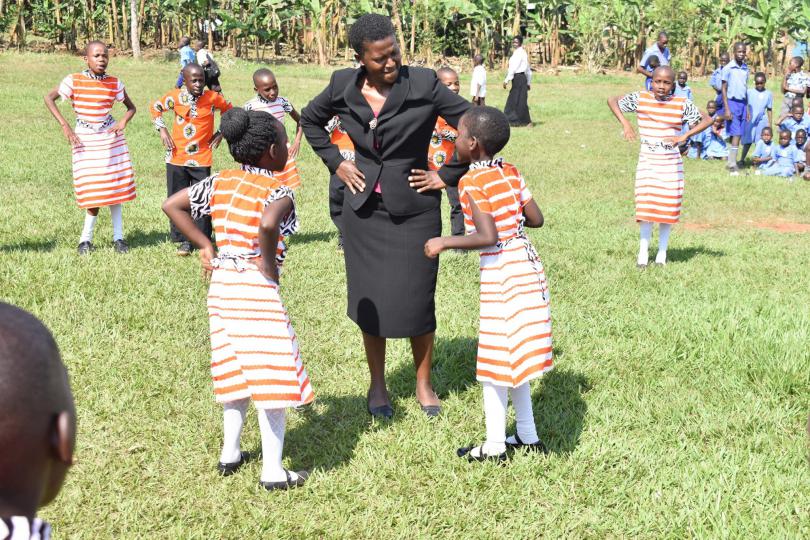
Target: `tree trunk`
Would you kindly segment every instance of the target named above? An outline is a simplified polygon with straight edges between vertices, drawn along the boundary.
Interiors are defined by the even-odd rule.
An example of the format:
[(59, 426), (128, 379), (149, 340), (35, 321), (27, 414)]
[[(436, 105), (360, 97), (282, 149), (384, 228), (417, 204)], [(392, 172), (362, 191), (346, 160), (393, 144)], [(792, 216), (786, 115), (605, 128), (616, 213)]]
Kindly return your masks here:
[(417, 5), (415, 0), (412, 0), (411, 5), (411, 19), (410, 38), (409, 57), (410, 61), (413, 61), (415, 50), (415, 38), (417, 22)]
[(208, 4), (207, 19), (207, 32), (208, 50), (213, 51), (214, 47), (213, 24), (213, 20), (212, 12), (211, 8), (214, 0), (209, 0)]
[(117, 0), (111, 0), (111, 9), (108, 10), (108, 28), (109, 42), (115, 46), (117, 45), (117, 21), (118, 17), (117, 8)]
[(399, 0), (392, 0), (392, 16), (394, 25), (397, 35), (399, 43), (400, 51), (406, 51), (406, 44), (404, 39), (401, 18), (399, 12)]
[[(140, 0), (140, 2), (137, 19), (138, 23), (137, 30), (137, 35), (139, 39), (143, 33), (143, 26), (145, 18), (145, 0)], [(134, 15), (132, 18), (135, 19)]]
[[(59, 28), (57, 35), (57, 41), (64, 44), (64, 33), (62, 30), (62, 24), (60, 4), (60, 0), (54, 0), (54, 8), (56, 23)], [(0, 14), (2, 14), (4, 10), (2, 9), (3, 1), (4, 0), (0, 0)]]
[(130, 0), (130, 13), (131, 35), (131, 45), (134, 58), (140, 58), (141, 56), (139, 28), (139, 22), (136, 10), (136, 4), (137, 0)]
[[(127, 0), (122, 0), (121, 11), (122, 18), (120, 30), (120, 35), (119, 39), (121, 43), (121, 48), (127, 47), (129, 26), (128, 4)], [(117, 2), (119, 0), (112, 0), (113, 2)]]
[(521, 11), (520, 0), (515, 0), (515, 15), (512, 28), (512, 35), (515, 36), (520, 35), (520, 30), (521, 18), (520, 13)]

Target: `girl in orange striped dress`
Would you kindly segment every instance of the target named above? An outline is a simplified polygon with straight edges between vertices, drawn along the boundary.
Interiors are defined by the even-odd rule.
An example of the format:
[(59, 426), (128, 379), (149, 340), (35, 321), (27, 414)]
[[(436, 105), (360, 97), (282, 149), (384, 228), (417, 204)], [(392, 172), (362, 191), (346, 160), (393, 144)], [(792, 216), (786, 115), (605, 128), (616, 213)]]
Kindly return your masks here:
[[(460, 180), (459, 188), (467, 235), (431, 238), (424, 247), (427, 257), (435, 257), (447, 249), (480, 249), (480, 324), (476, 376), (482, 384), (487, 436), (484, 444), (459, 449), (458, 455), (472, 461), (490, 459), (505, 460), (507, 448), (546, 451), (537, 434), (533, 414), (529, 382), (552, 369), (552, 339), (548, 289), (543, 266), (523, 228), (543, 226), (543, 216), (520, 174), (514, 166), (492, 157), (508, 143), (510, 132), (509, 122), (503, 113), (491, 107), (482, 106), (469, 109), (460, 120), (456, 149), (459, 161), (471, 161), (469, 172)], [(516, 414), (517, 434), (506, 437), (506, 408), (510, 393)]]
[(245, 103), (244, 109), (249, 110), (262, 111), (273, 115), (278, 121), (283, 123), (285, 115), (289, 114), (296, 123), (296, 133), (293, 141), (289, 148), (288, 160), (283, 169), (273, 174), (285, 185), (295, 190), (302, 184), (296, 164), (296, 158), (299, 151), (303, 133), (300, 123), (300, 116), (289, 100), (279, 95), (279, 89), (277, 81), (273, 73), (268, 69), (262, 68), (253, 73), (254, 90), (257, 92), (255, 97)]
[[(611, 110), (623, 126), (625, 139), (635, 140), (635, 132), (623, 113), (636, 112), (641, 140), (641, 147), (636, 174), (635, 195), (636, 220), (640, 225), (640, 245), (637, 261), (637, 268), (646, 268), (649, 260), (648, 250), (654, 222), (659, 224), (659, 240), (658, 251), (655, 261), (657, 265), (665, 265), (671, 225), (679, 221), (684, 187), (683, 163), (678, 147), (682, 143), (712, 124), (711, 117), (702, 114), (691, 100), (683, 96), (673, 96), (675, 72), (667, 66), (661, 66), (653, 72), (651, 91), (643, 91), (610, 98), (608, 104)], [(683, 124), (691, 126), (687, 132), (681, 133)]]
[[(221, 130), (235, 161), (266, 172), (256, 173), (245, 170), (225, 170), (171, 196), (162, 207), (178, 228), (200, 251), (201, 264), (211, 275), (208, 302), (212, 346), (211, 371), (216, 400), (224, 405), (224, 439), (218, 470), (225, 476), (235, 473), (247, 457), (240, 449), (240, 438), (248, 402), (251, 398), (259, 413), (263, 462), (260, 484), (267, 490), (286, 489), (302, 485), (309, 474), (305, 471), (288, 471), (281, 466), (286, 417), (285, 408), (307, 404), (313, 400), (313, 392), (301, 359), (297, 338), (279, 294), (279, 270), (286, 254), (284, 238), (298, 229), (293, 192), (269, 172), (284, 169), (287, 159), (287, 139), (282, 125), (269, 114), (235, 108), (222, 115)], [(218, 254), (204, 233), (195, 226), (193, 218), (210, 214), (213, 223)]]
[[(119, 253), (129, 252), (123, 233), (122, 204), (136, 198), (133, 168), (123, 130), (136, 112), (135, 106), (128, 96), (121, 81), (106, 73), (109, 57), (106, 45), (98, 41), (91, 41), (86, 45), (84, 58), (88, 68), (82, 72), (66, 76), (59, 86), (45, 96), (45, 104), (61, 126), (66, 137), (73, 147), (73, 162), (74, 191), (80, 208), (86, 209), (85, 222), (78, 246), (78, 253), (83, 256), (93, 250), (92, 238), (99, 208), (107, 205), (110, 209), (113, 228), (113, 240), (115, 251)], [(76, 117), (76, 127), (72, 130), (54, 102), (57, 97), (71, 101)], [(115, 101), (122, 102), (128, 108), (122, 119), (116, 122), (110, 113)]]

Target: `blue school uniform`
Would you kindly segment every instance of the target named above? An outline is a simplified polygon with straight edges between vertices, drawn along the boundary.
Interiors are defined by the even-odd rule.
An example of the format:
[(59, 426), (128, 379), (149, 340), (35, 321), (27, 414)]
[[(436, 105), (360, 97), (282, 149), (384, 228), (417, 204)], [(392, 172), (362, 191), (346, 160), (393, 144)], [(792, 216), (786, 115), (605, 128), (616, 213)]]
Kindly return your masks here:
[(803, 145), (799, 145), (794, 141), (794, 145), (798, 154), (799, 160), (797, 163), (801, 163), (802, 165), (806, 165), (806, 154), (807, 140)]
[(748, 110), (750, 114), (750, 121), (746, 121), (742, 139), (742, 144), (752, 144), (761, 138), (762, 129), (770, 125), (768, 119), (767, 112), (773, 110), (773, 93), (769, 90), (765, 90), (761, 92), (755, 89), (748, 89), (747, 94)]
[(770, 176), (776, 176), (789, 177), (794, 175), (796, 169), (795, 164), (800, 162), (801, 158), (797, 149), (794, 144), (790, 144), (784, 148), (780, 145), (774, 145), (773, 156), (772, 161), (768, 162), (767, 166), (761, 169), (763, 175)]
[(791, 116), (784, 119), (780, 125), (779, 124), (780, 129), (786, 129), (790, 131), (793, 139), (795, 139), (795, 134), (799, 129), (803, 129), (806, 131), (810, 130), (810, 119), (806, 116), (802, 117), (802, 120), (798, 122)]
[[(645, 50), (639, 64), (645, 70), (650, 71), (649, 60), (652, 56), (657, 56), (660, 62), (659, 66), (668, 66), (670, 63), (671, 55), (670, 50), (666, 46), (662, 52), (656, 43)], [(649, 92), (651, 89), (651, 78), (647, 77), (645, 81), (645, 87)]]
[[(693, 159), (707, 159), (705, 149), (706, 141), (710, 136), (712, 128), (711, 126), (694, 135), (690, 139), (690, 146), (686, 157)], [(700, 144), (700, 154), (698, 154), (698, 147)]]
[(728, 147), (725, 139), (727, 135), (724, 129), (719, 136), (710, 127), (703, 143), (703, 152), (702, 159), (721, 158), (728, 158)]
[(718, 95), (722, 92), (722, 67), (717, 67), (711, 74), (709, 82), (711, 87), (715, 90)]
[[(773, 157), (773, 151), (777, 145), (772, 141), (766, 144), (764, 140), (761, 139), (756, 142), (756, 145), (752, 157), (757, 158), (762, 158)], [(766, 162), (759, 164), (758, 168), (761, 169), (765, 168), (770, 162)]]
[[(747, 85), (749, 69), (746, 63), (739, 64), (734, 60), (732, 60), (722, 69), (721, 80), (727, 84), (726, 94), (731, 115), (731, 120), (726, 121), (726, 131), (729, 136), (743, 136), (746, 111), (747, 94), (748, 90)], [(717, 100), (718, 104), (718, 114), (722, 116), (725, 114), (723, 101), (721, 92), (718, 96)]]
[(682, 88), (676, 81), (675, 89), (673, 95), (677, 97), (681, 96), (685, 97), (691, 101), (694, 101), (692, 92), (691, 88), (687, 85)]

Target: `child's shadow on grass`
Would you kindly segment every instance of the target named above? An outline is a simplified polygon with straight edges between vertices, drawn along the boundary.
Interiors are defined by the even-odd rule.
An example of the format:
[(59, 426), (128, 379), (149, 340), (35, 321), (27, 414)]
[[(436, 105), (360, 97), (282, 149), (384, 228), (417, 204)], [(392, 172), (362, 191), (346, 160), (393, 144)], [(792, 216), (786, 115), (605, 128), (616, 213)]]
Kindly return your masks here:
[(0, 252), (4, 253), (9, 252), (21, 251), (40, 252), (50, 252), (54, 250), (56, 246), (56, 240), (25, 240), (20, 242), (0, 245)]
[(587, 409), (587, 405), (582, 396), (590, 390), (591, 386), (586, 377), (580, 373), (562, 370), (554, 370), (535, 383), (533, 401), (538, 434), (552, 454), (567, 454), (573, 452), (579, 442)]
[(674, 248), (670, 248), (667, 253), (667, 262), (685, 262), (697, 256), (722, 257), (727, 254), (723, 251), (715, 250), (701, 246), (695, 246), (697, 247)]
[(152, 230), (147, 232), (139, 229), (137, 229), (127, 234), (125, 239), (131, 248), (136, 248), (147, 247), (162, 244), (169, 241), (169, 234), (165, 231)]

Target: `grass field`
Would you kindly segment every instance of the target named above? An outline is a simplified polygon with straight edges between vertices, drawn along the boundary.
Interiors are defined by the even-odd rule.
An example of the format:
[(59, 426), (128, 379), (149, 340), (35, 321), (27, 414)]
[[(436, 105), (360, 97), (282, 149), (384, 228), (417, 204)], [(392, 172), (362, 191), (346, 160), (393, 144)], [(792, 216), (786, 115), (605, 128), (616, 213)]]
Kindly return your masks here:
[[(285, 465), (315, 470), (305, 489), (269, 494), (258, 488), (259, 460), (227, 480), (216, 476), (222, 416), (212, 397), (204, 284), (196, 258), (176, 258), (160, 205), (166, 194), (162, 147), (150, 123), (147, 102), (171, 88), (177, 66), (113, 58), (109, 71), (122, 78), (140, 111), (126, 130), (138, 180), (138, 199), (125, 207), (124, 226), (132, 253), (120, 257), (112, 251), (109, 211), (101, 211), (94, 255), (79, 259), (75, 251), (83, 218), (73, 199), (68, 145), (41, 99), (64, 75), (82, 68), (80, 58), (0, 53), (0, 125), (0, 298), (35, 312), (53, 331), (70, 372), (79, 415), (78, 459), (57, 502), (42, 511), (60, 538), (259, 538), (488, 538), (589, 537), (810, 538), (810, 500), (806, 422), (810, 404), (810, 245), (807, 233), (781, 233), (766, 227), (810, 222), (810, 182), (724, 174), (721, 163), (687, 162), (683, 222), (673, 230), (667, 267), (640, 272), (634, 267), (637, 238), (632, 199), (638, 145), (623, 142), (604, 99), (637, 88), (639, 77), (538, 76), (529, 97), (536, 128), (515, 130), (504, 155), (522, 170), (546, 217), (545, 227), (529, 232), (546, 266), (552, 293), (556, 370), (532, 386), (539, 433), (552, 451), (548, 456), (518, 455), (506, 466), (469, 464), (455, 457), (455, 448), (484, 438), (481, 389), (474, 379), (478, 305), (477, 255), (443, 255), (437, 294), (438, 333), (434, 380), (445, 410), (437, 421), (426, 420), (414, 398), (411, 356), (404, 340), (390, 342), (388, 375), (396, 417), (391, 423), (372, 423), (365, 411), (367, 372), (357, 329), (345, 315), (344, 268), (327, 210), (327, 170), (306, 146), (299, 162), (304, 181), (298, 204), (304, 230), (292, 239), (282, 289), (318, 399), (310, 410), (289, 414)], [(327, 84), (329, 70), (281, 65), (276, 71), (282, 91), (299, 110)], [(223, 62), (223, 88), (236, 105), (251, 97), (253, 64)], [(256, 415), (250, 412), (242, 446), (257, 453), (260, 447)], [(490, 73), (488, 103), (501, 107), (506, 99), (497, 73)], [(705, 81), (692, 82), (702, 107), (711, 94)], [(231, 164), (225, 144), (215, 155), (215, 170)]]

